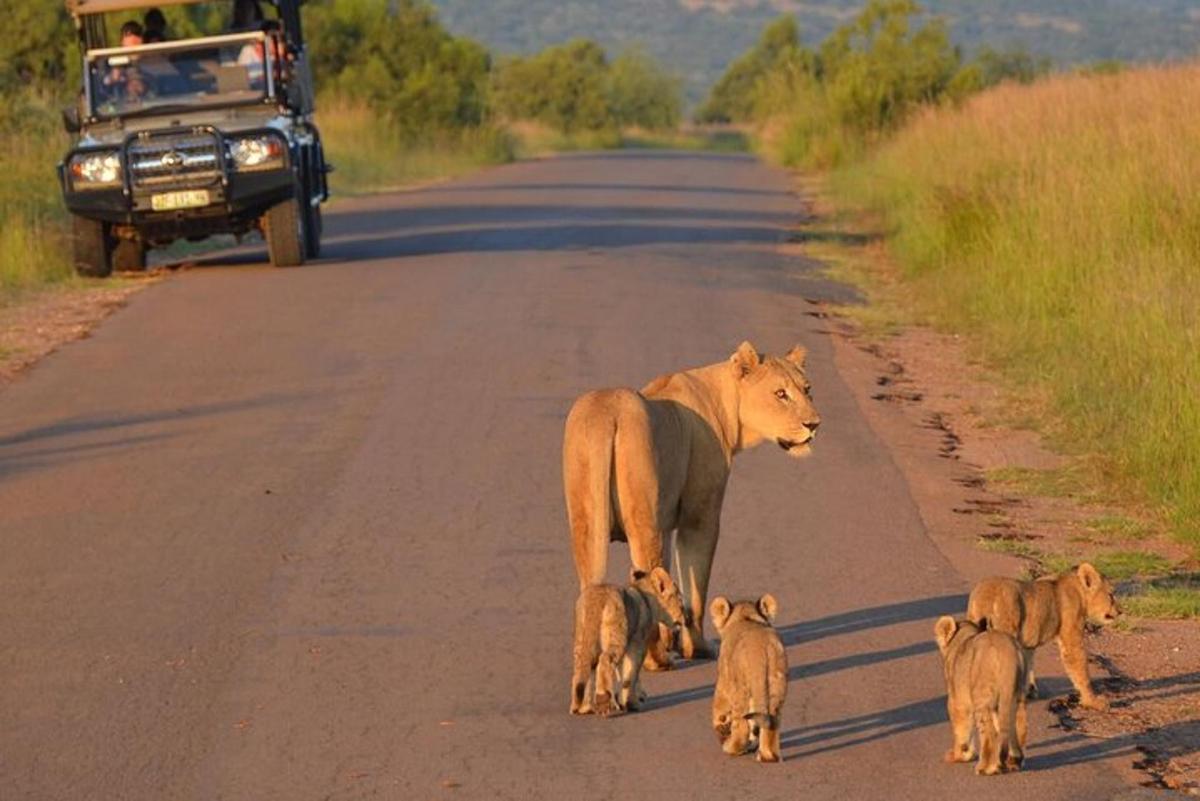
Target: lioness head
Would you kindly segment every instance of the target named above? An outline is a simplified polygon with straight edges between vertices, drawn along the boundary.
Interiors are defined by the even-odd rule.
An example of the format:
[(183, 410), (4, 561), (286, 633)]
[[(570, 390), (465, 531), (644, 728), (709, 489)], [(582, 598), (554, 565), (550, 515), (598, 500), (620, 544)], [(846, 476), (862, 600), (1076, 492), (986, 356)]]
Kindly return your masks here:
[(1111, 584), (1103, 578), (1094, 566), (1084, 561), (1074, 570), (1082, 586), (1084, 602), (1087, 619), (1094, 624), (1106, 625), (1116, 620), (1120, 613)]
[(648, 572), (633, 567), (630, 574), (631, 583), (648, 593), (656, 599), (666, 616), (674, 627), (680, 627), (685, 625), (685, 614), (680, 593), (674, 581), (668, 572), (659, 565)]
[(798, 344), (784, 357), (765, 356), (759, 353), (751, 343), (743, 342), (729, 360), (739, 384), (739, 421), (743, 429), (742, 442), (749, 444), (764, 439), (774, 441), (790, 455), (799, 458), (807, 455), (821, 418), (812, 404), (811, 388), (804, 369), (807, 350)]
[(772, 624), (777, 613), (778, 605), (773, 595), (768, 593), (763, 595), (756, 601), (739, 601), (735, 603), (723, 596), (719, 596), (711, 601), (709, 609), (712, 621), (720, 636), (731, 623), (742, 620), (748, 620), (766, 624)]

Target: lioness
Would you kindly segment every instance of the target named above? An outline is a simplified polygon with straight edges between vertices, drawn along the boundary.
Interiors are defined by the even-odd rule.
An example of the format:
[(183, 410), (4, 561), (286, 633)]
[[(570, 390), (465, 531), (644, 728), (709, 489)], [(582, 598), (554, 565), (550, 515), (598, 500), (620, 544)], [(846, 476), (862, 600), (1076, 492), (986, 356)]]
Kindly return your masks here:
[(1031, 582), (996, 577), (981, 581), (971, 592), (968, 604), (968, 618), (973, 622), (1015, 636), (1025, 651), (1030, 697), (1036, 697), (1037, 691), (1033, 668), (1035, 648), (1057, 638), (1063, 664), (1072, 683), (1080, 695), (1080, 704), (1088, 708), (1106, 711), (1108, 701), (1092, 691), (1088, 674), (1084, 630), (1086, 620), (1101, 625), (1112, 623), (1120, 613), (1111, 586), (1090, 563), (1085, 563), (1056, 577), (1045, 577)]
[[(607, 584), (589, 585), (583, 589), (576, 603), (573, 651), (573, 668), (570, 710), (572, 714), (586, 714), (592, 711), (606, 717), (616, 710), (635, 710), (646, 697), (639, 684), (640, 671), (646, 652), (658, 635), (660, 625), (670, 627), (684, 625), (684, 613), (677, 586), (664, 568), (656, 567), (648, 573), (633, 568), (628, 586), (622, 588)], [(620, 692), (614, 694), (614, 681)]]
[(752, 724), (757, 733), (756, 759), (761, 762), (777, 762), (781, 759), (779, 736), (781, 709), (787, 694), (788, 668), (784, 647), (772, 624), (777, 611), (777, 603), (772, 595), (766, 594), (757, 600), (732, 603), (722, 595), (714, 599), (710, 611), (721, 641), (717, 678), (712, 707), (712, 724), (727, 754), (740, 755), (749, 748)]
[(796, 458), (806, 455), (821, 419), (813, 406), (804, 367), (806, 350), (798, 345), (783, 358), (760, 355), (750, 342), (743, 342), (727, 362), (661, 376), (638, 392), (626, 388), (591, 391), (575, 401), (566, 421), (563, 452), (565, 493), (575, 564), (581, 588), (604, 581), (609, 541), (628, 541), (633, 564), (644, 571), (671, 561), (664, 549), (664, 535), (676, 530), (673, 551), (688, 620), (679, 640), (684, 657), (712, 657), (712, 649), (703, 636), (703, 619), (712, 561), (718, 538), (721, 506), (734, 454), (769, 439)]
[(968, 621), (959, 622), (948, 616), (942, 616), (935, 625), (936, 640), (944, 661), (944, 671), (947, 688), (947, 709), (953, 732), (953, 745), (944, 757), (947, 762), (969, 762), (975, 755), (971, 741), (973, 723), (980, 756), (976, 768), (977, 774), (992, 775), (1000, 771), (1002, 762), (1005, 768), (1017, 770), (1023, 762), (1027, 728), (1024, 688), (1026, 677), (1023, 651), (1011, 635), (984, 629)]

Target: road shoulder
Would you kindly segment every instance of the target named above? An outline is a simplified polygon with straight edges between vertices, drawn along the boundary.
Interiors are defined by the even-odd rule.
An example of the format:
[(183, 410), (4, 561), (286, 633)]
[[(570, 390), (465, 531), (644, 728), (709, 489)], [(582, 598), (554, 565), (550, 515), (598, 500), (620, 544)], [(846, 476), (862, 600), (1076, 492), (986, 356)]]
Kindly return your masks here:
[[(1189, 565), (1189, 555), (1168, 537), (1149, 526), (1135, 538), (1115, 537), (1096, 521), (1128, 520), (1136, 511), (1084, 492), (1037, 493), (1004, 476), (1058, 475), (1070, 464), (1038, 433), (1015, 425), (1014, 394), (973, 357), (969, 342), (957, 336), (889, 320), (882, 326), (871, 310), (814, 303), (809, 314), (822, 320), (834, 347), (835, 364), (863, 414), (905, 478), (931, 540), (963, 577), (972, 583), (989, 575), (1036, 575), (1050, 566), (1102, 554), (1139, 553), (1162, 564)], [(1096, 739), (1098, 748), (1131, 756), (1121, 763), (1130, 782), (1200, 794), (1200, 723), (1200, 643), (1194, 621), (1156, 620), (1127, 616), (1122, 625), (1089, 634), (1093, 681), (1113, 700), (1109, 714), (1082, 710), (1073, 694), (1049, 702), (1064, 729)], [(882, 264), (888, 255), (877, 237), (845, 230), (827, 204), (811, 203), (808, 217), (788, 247), (810, 258)], [(1130, 574), (1122, 582), (1128, 591), (1141, 577)]]

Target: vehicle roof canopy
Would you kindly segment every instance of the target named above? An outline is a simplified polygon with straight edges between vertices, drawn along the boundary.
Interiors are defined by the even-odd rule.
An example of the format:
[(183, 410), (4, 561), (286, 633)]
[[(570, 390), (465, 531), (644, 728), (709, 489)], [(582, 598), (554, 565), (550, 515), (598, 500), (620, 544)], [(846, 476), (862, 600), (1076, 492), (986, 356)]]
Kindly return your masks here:
[[(87, 14), (96, 14), (161, 6), (193, 4), (203, 2), (210, 2), (214, 0), (66, 0), (66, 6), (69, 12), (76, 16)], [(276, 6), (299, 6), (304, 0), (267, 0)]]

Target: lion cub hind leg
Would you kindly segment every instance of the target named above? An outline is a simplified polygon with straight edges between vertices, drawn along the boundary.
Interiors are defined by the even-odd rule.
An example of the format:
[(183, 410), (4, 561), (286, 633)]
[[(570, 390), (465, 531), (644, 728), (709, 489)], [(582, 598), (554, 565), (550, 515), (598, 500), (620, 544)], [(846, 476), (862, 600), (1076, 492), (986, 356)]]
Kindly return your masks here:
[(976, 731), (979, 741), (979, 759), (976, 766), (976, 773), (980, 775), (994, 775), (1000, 772), (1000, 731), (995, 711), (989, 708), (977, 708), (974, 715)]

